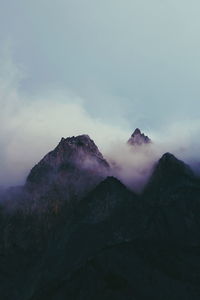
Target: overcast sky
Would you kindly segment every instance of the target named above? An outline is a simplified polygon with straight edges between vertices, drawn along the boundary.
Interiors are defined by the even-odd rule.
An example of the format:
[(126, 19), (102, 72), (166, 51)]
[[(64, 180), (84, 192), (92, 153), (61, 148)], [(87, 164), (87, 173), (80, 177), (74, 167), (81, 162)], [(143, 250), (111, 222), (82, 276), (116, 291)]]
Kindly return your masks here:
[[(59, 130), (55, 130), (53, 144), (60, 138), (61, 132), (65, 135), (88, 130), (97, 125), (100, 132), (100, 123), (112, 128), (106, 132), (112, 132), (113, 126), (117, 126), (116, 135), (124, 129), (128, 134), (137, 127), (141, 127), (146, 133), (157, 132), (161, 133), (167, 127), (180, 122), (178, 131), (181, 135), (181, 123), (189, 124), (193, 122), (192, 129), (198, 124), (200, 107), (200, 4), (199, 0), (150, 0), (15, 0), (0, 0), (0, 46), (1, 120), (5, 120), (1, 128), (1, 147), (5, 153), (5, 135), (7, 148), (9, 146), (7, 132), (11, 133), (10, 140), (13, 144), (13, 136), (11, 132), (16, 136), (28, 124), (28, 120), (40, 114), (40, 121), (45, 118), (46, 130), (43, 135), (52, 135), (52, 125), (46, 124), (53, 121), (53, 112), (57, 111), (58, 126)], [(37, 122), (37, 126), (32, 126), (30, 132), (37, 136), (44, 130), (44, 124)], [(75, 114), (71, 104), (81, 106), (78, 115), (82, 109), (82, 117), (74, 123)], [(58, 102), (70, 106), (65, 106), (65, 114), (59, 114), (58, 106), (54, 109)], [(48, 149), (42, 147), (38, 156)], [(69, 119), (67, 123), (62, 123), (62, 118)], [(66, 124), (65, 132), (59, 129)], [(19, 117), (16, 122), (16, 113)], [(51, 147), (52, 142), (46, 146)], [(44, 110), (48, 107), (48, 113)], [(5, 103), (9, 103), (8, 108)]]
[(131, 124), (133, 118), (138, 117), (138, 126), (146, 128), (157, 127), (174, 118), (199, 118), (200, 80), (200, 17), (200, 5), (198, 0), (187, 1), (183, 0), (119, 0), (23, 0), (0, 0), (1, 5), (0, 14), (0, 41), (3, 46), (8, 40), (12, 45), (12, 54), (14, 62), (23, 66), (26, 71), (26, 78), (21, 84), (21, 88), (28, 93), (36, 93), (51, 87), (63, 87), (71, 90), (76, 94), (84, 99), (87, 110), (93, 115), (102, 118), (117, 120), (121, 113), (128, 118)]

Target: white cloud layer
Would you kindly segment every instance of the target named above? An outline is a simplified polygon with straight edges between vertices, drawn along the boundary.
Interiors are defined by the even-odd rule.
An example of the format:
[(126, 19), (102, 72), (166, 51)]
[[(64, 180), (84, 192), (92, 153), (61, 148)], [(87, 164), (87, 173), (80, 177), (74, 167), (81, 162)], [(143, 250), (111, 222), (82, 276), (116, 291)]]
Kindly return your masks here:
[[(86, 111), (84, 99), (67, 90), (50, 90), (46, 93), (36, 94), (31, 97), (23, 93), (20, 88), (21, 81), (24, 76), (23, 68), (14, 65), (9, 55), (4, 55), (1, 60), (0, 89), (0, 185), (14, 185), (23, 183), (29, 171), (45, 154), (56, 146), (61, 137), (65, 137), (82, 134), (89, 134), (109, 161), (115, 161), (119, 167), (115, 169), (115, 175), (128, 185), (137, 189), (146, 182), (151, 171), (153, 165), (163, 153), (169, 151), (188, 162), (192, 163), (198, 161), (199, 157), (199, 140), (200, 124), (199, 120), (183, 121), (178, 121), (171, 124), (167, 127), (163, 128), (156, 132), (147, 132), (155, 143), (149, 148), (142, 147), (139, 151), (131, 151), (129, 147), (125, 144), (130, 135), (135, 128), (130, 129), (129, 124), (126, 119), (116, 126), (111, 123), (93, 117)], [(137, 120), (137, 113), (132, 114), (133, 119)], [(112, 111), (110, 111), (110, 117), (112, 120)]]
[(58, 143), (60, 138), (75, 135), (87, 133), (101, 146), (101, 150), (105, 151), (108, 139), (112, 141), (119, 138), (124, 139), (128, 136), (128, 132), (119, 127), (105, 124), (100, 120), (91, 117), (84, 108), (84, 100), (67, 91), (49, 91), (45, 94), (27, 98), (19, 89), (21, 74), (11, 60), (4, 57), (2, 72), (0, 80), (0, 126), (1, 130), (0, 135), (0, 184), (21, 184), (30, 168)]

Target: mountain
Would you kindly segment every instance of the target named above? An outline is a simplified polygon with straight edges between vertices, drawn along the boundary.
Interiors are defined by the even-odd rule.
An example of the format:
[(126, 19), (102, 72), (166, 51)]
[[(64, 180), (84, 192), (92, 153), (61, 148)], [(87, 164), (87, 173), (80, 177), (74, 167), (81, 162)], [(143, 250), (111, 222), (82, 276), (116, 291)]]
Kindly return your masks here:
[(192, 171), (190, 167), (183, 162), (179, 160), (173, 155), (170, 153), (165, 153), (160, 159), (156, 165), (153, 173), (145, 189), (145, 193), (148, 198), (150, 194), (154, 202), (156, 201), (158, 202), (162, 201), (166, 204), (170, 199), (169, 194), (173, 193), (178, 190), (185, 188), (189, 189), (190, 187), (194, 188), (199, 186), (199, 181)]
[(173, 155), (169, 153), (165, 153), (158, 162), (150, 179), (143, 193), (143, 200), (149, 212), (150, 217), (148, 223), (149, 235), (153, 238), (166, 243), (166, 241), (186, 245), (194, 245), (199, 243), (200, 239), (200, 224), (198, 215), (200, 211), (200, 180), (185, 163), (179, 160)]
[(135, 146), (139, 146), (144, 144), (148, 144), (152, 142), (151, 141), (148, 136), (147, 136), (143, 133), (141, 133), (140, 129), (136, 128), (132, 135), (131, 134), (131, 138), (130, 138), (127, 143), (130, 145)]
[(93, 171), (94, 173), (101, 171), (100, 168), (108, 168), (109, 166), (98, 149), (94, 142), (90, 139), (88, 135), (80, 135), (80, 136), (68, 138), (62, 138), (60, 142), (56, 148), (52, 151), (47, 154), (31, 171), (27, 179), (27, 184), (35, 184), (43, 182), (48, 183), (55, 178), (49, 175), (49, 173), (57, 171), (57, 173), (67, 170), (66, 171), (70, 172), (72, 168), (76, 168)]
[[(0, 204), (0, 291), (1, 299), (12, 300), (77, 300), (144, 299), (166, 300), (171, 299), (196, 300), (200, 299), (200, 179), (192, 171), (190, 167), (170, 153), (165, 153), (155, 165), (151, 178), (141, 194), (137, 194), (130, 190), (116, 178), (110, 175), (109, 165), (104, 158), (93, 141), (86, 134), (81, 136), (62, 139), (56, 148), (50, 152), (31, 170), (24, 187), (9, 190), (7, 197), (9, 205)], [(15, 209), (10, 209), (10, 204), (15, 200)], [(138, 148), (144, 143), (137, 143)]]
[(53, 182), (66, 183), (70, 176), (78, 170), (89, 173), (93, 176), (97, 176), (102, 173), (110, 167), (99, 151), (97, 147), (94, 142), (90, 139), (88, 135), (82, 135), (77, 137), (65, 138), (67, 139), (62, 138), (60, 142), (56, 148), (45, 156), (31, 171), (27, 178), (27, 185), (35, 188), (36, 187), (42, 184), (48, 185)]
[(109, 165), (100, 152), (94, 142), (88, 135), (79, 135), (81, 136), (66, 138), (62, 138), (57, 147), (46, 155), (44, 157), (38, 164), (34, 166), (27, 178), (25, 188), (33, 197), (35, 203), (39, 198), (39, 205), (41, 210), (41, 198), (43, 198), (44, 209), (46, 209), (46, 204), (52, 199), (53, 203), (55, 198), (57, 198), (59, 203), (63, 203), (64, 201), (68, 201), (72, 198), (78, 199), (82, 197), (109, 174)]

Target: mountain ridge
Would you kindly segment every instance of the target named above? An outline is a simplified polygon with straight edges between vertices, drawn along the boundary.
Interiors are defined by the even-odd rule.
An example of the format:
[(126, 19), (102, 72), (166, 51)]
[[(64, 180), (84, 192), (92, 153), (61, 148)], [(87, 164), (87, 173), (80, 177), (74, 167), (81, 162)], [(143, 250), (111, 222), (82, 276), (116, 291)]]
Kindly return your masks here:
[[(11, 211), (0, 206), (0, 282), (0, 294), (2, 299), (13, 300), (74, 300), (147, 299), (166, 300), (171, 299), (196, 300), (200, 299), (200, 224), (199, 220), (200, 208), (200, 182), (189, 167), (170, 153), (165, 153), (155, 165), (152, 175), (142, 194), (136, 194), (110, 173), (109, 165), (92, 140), (86, 134), (77, 137), (63, 138), (55, 149), (47, 154), (31, 171), (24, 187), (18, 190), (16, 200), (14, 188), (8, 202), (22, 203)], [(84, 165), (84, 155), (89, 157)], [(144, 143), (130, 146), (141, 147)]]

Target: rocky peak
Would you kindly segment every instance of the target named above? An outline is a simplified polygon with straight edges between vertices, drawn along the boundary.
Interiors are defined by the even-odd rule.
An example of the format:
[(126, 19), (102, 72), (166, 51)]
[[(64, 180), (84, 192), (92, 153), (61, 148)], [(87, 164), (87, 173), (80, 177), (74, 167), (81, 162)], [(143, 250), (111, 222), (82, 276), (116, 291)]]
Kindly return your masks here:
[(69, 137), (65, 139), (66, 138), (62, 138), (56, 149), (59, 150), (82, 150), (85, 152), (83, 153), (89, 153), (87, 154), (93, 155), (101, 159), (103, 159), (103, 155), (100, 152), (98, 148), (95, 144), (94, 142), (88, 135), (84, 134), (82, 135)]
[(180, 188), (193, 186), (197, 180), (194, 174), (188, 165), (182, 161), (176, 158), (173, 154), (169, 153), (165, 153), (160, 159), (156, 165), (154, 171), (148, 184), (145, 189), (145, 193), (149, 198), (151, 197), (156, 201), (161, 201), (166, 204), (174, 197), (169, 196), (169, 194), (173, 196), (173, 193), (177, 192)]
[(91, 180), (107, 172), (109, 168), (109, 165), (100, 152), (94, 142), (88, 135), (79, 135), (81, 136), (74, 137), (62, 138), (57, 147), (46, 155), (44, 157), (37, 165), (33, 167), (27, 179), (27, 183), (42, 186), (40, 185), (46, 186), (53, 183), (65, 185), (67, 184), (76, 185), (78, 180), (82, 182), (85, 176), (89, 183), (89, 177), (91, 177)]
[(85, 135), (81, 135), (74, 137), (76, 136), (68, 137), (66, 138), (62, 137), (60, 142), (59, 145), (67, 145), (65, 144), (72, 146), (82, 147), (86, 147), (90, 146), (91, 150), (94, 149), (96, 150), (97, 147), (96, 147), (95, 143), (91, 140), (89, 136), (84, 134)]
[(136, 128), (132, 135), (131, 134), (131, 138), (128, 140), (128, 144), (131, 145), (138, 145), (147, 144), (151, 142), (151, 141), (148, 136), (147, 136), (143, 133), (141, 132), (139, 128)]
[(79, 164), (80, 162), (83, 166), (85, 161), (89, 159), (94, 160), (100, 163), (106, 167), (110, 167), (106, 161), (103, 157), (98, 148), (88, 135), (79, 135), (81, 136), (74, 137), (62, 138), (61, 140), (55, 149), (44, 156), (40, 163), (42, 162), (54, 168), (56, 168), (62, 164), (64, 164), (68, 162), (75, 164)]
[(165, 153), (160, 159), (155, 170), (156, 173), (161, 175), (163, 174), (168, 175), (173, 177), (177, 175), (180, 175), (191, 176), (193, 173), (189, 166), (188, 166), (182, 161), (176, 158), (173, 154), (169, 153)]

